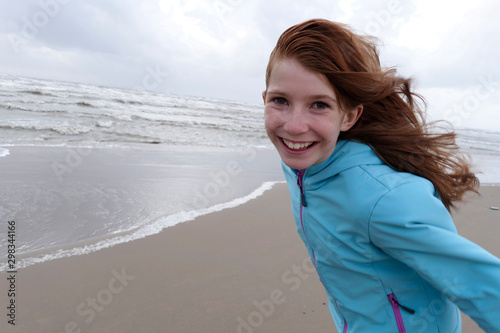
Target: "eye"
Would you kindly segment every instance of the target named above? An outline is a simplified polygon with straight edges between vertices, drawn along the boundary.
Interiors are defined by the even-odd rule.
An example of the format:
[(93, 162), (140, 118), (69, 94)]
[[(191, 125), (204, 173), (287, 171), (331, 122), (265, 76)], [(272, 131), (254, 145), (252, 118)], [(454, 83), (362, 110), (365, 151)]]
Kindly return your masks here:
[(325, 109), (329, 107), (329, 105), (323, 102), (317, 102), (313, 103), (312, 107), (315, 109)]
[(276, 97), (272, 99), (273, 102), (279, 105), (285, 105), (287, 104), (287, 100), (284, 98), (280, 97)]

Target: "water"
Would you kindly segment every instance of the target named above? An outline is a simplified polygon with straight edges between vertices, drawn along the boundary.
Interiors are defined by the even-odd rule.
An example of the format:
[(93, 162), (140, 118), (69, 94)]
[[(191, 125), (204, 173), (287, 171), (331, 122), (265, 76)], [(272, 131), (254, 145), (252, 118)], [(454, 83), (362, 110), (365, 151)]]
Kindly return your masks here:
[[(0, 226), (0, 253), (6, 254), (7, 221), (16, 220), (18, 268), (56, 258), (86, 253), (156, 233), (165, 228), (213, 211), (235, 206), (260, 195), (275, 183), (284, 180), (277, 155), (269, 142), (264, 129), (263, 107), (239, 102), (173, 95), (0, 75)], [(458, 143), (472, 156), (477, 168), (484, 172), (478, 175), (483, 183), (500, 183), (500, 133), (461, 129)], [(0, 271), (5, 269), (6, 258), (0, 256)]]
[[(55, 258), (85, 253), (126, 241), (143, 237), (180, 222), (188, 221), (200, 215), (242, 203), (261, 194), (275, 182), (283, 180), (277, 154), (272, 149), (264, 130), (262, 106), (195, 97), (164, 95), (155, 93), (0, 75), (0, 221), (15, 220), (17, 225), (17, 251), (20, 267)], [(7, 227), (0, 229), (0, 253), (6, 253)], [(0, 270), (5, 267), (6, 260), (1, 260)]]
[(32, 143), (36, 144), (75, 143), (158, 143), (178, 145), (197, 145), (221, 147), (248, 146), (270, 146), (263, 128), (263, 107), (238, 102), (214, 100), (204, 98), (167, 95), (143, 91), (136, 91), (78, 84), (22, 78), (0, 75), (0, 128), (1, 132), (0, 139), (4, 144)]
[(466, 129), (462, 128), (457, 130), (458, 137), (457, 142), (464, 152), (468, 154), (472, 159), (474, 170), (481, 182), (481, 184), (488, 185), (500, 185), (500, 130), (495, 132), (475, 129)]

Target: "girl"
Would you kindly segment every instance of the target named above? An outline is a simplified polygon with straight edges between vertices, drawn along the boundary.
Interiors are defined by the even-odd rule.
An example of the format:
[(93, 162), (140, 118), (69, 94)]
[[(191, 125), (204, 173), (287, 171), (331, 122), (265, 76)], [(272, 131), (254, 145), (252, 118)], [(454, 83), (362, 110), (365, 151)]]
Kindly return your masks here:
[(264, 94), (266, 131), (281, 157), (292, 200), (292, 208), (299, 233), (305, 244), (328, 295), (330, 311), (339, 332), (461, 332), (460, 309), (469, 315), (487, 332), (500, 332), (500, 260), (477, 245), (459, 236), (449, 213), (454, 203), (460, 201), (467, 190), (477, 192), (478, 182), (465, 159), (458, 154), (454, 132), (440, 133), (430, 130), (416, 100), (421, 98), (410, 90), (411, 80), (400, 77), (394, 71), (381, 69), (375, 44), (367, 38), (355, 34), (343, 25), (324, 20), (311, 20), (292, 27), (283, 33), (271, 55), (266, 74), (266, 90)]

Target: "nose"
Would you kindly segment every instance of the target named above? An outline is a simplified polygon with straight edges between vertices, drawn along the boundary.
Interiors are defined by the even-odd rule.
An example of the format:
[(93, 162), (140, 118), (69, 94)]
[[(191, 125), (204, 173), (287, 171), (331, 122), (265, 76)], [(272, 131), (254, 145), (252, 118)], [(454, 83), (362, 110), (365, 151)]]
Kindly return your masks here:
[(308, 128), (307, 121), (307, 116), (305, 111), (298, 108), (294, 108), (290, 110), (290, 111), (284, 125), (284, 129), (289, 133), (293, 135), (298, 135), (307, 132)]

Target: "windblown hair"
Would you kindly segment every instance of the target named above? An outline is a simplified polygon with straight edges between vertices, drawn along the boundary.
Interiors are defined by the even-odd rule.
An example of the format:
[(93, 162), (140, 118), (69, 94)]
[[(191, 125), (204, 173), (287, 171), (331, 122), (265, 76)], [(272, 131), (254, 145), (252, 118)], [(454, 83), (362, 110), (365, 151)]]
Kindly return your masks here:
[(439, 129), (436, 123), (427, 123), (421, 105), (426, 106), (423, 97), (412, 91), (413, 79), (400, 77), (393, 68), (385, 69), (381, 68), (375, 39), (353, 33), (348, 26), (321, 19), (314, 19), (291, 27), (281, 35), (270, 57), (266, 73), (266, 86), (268, 86), (273, 64), (278, 60), (293, 58), (307, 69), (326, 78), (337, 95), (339, 108), (348, 111), (361, 104), (363, 105), (363, 113), (354, 126), (349, 130), (340, 134), (339, 139), (355, 140), (370, 145), (377, 155), (389, 166), (399, 171), (411, 173), (425, 178), (432, 182), (446, 208), (450, 210), (456, 202), (461, 201), (467, 191), (477, 192), (479, 181), (471, 171), (468, 159), (459, 152), (454, 131)]

